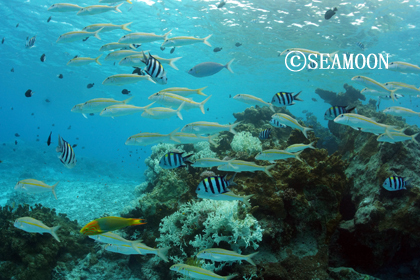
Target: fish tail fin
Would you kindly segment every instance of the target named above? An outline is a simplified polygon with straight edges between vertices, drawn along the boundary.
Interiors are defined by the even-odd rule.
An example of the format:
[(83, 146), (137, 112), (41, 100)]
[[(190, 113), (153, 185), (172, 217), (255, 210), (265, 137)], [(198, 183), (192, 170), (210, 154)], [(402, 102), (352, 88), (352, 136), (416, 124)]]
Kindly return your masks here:
[(304, 150), (300, 151), (296, 153), (294, 153), (296, 159), (302, 162), (303, 162), (301, 158), (299, 156), (303, 151)]
[(270, 103), (269, 105), (268, 105), (271, 110), (275, 113), (274, 105)]
[(356, 109), (356, 107), (353, 107), (346, 110), (350, 113), (352, 112), (352, 111)]
[(146, 222), (142, 222), (146, 220), (144, 219), (132, 219), (130, 223), (131, 226), (138, 225), (142, 225), (148, 223)]
[(419, 133), (412, 135), (411, 137), (414, 142), (418, 144), (420, 143), (415, 139), (419, 134)]
[(211, 145), (217, 146), (218, 145), (214, 142), (214, 138), (218, 136), (218, 134), (213, 134), (215, 135), (211, 135), (207, 137), (208, 141)]
[(229, 71), (233, 74), (234, 73), (230, 66), (231, 66), (231, 64), (235, 59), (234, 58), (228, 62), (225, 66), (227, 69)]
[(125, 104), (126, 104), (130, 102), (133, 97), (134, 96), (127, 98), (127, 99), (122, 101), (124, 105)]
[(203, 114), (205, 114), (204, 105), (211, 97), (213, 95), (209, 95), (211, 96), (208, 96), (205, 100), (200, 103), (200, 105), (199, 105), (201, 110)]
[(272, 177), (272, 174), (268, 171), (273, 168), (275, 168), (273, 167), (277, 164), (274, 164), (267, 166), (264, 168), (264, 172), (270, 177)]
[(248, 200), (253, 196), (255, 195), (253, 194), (249, 195), (247, 195), (243, 197), (241, 201), (248, 207), (251, 207), (251, 205), (249, 201)]
[(255, 256), (255, 255), (259, 253), (260, 252), (256, 252), (245, 256), (246, 258), (245, 260), (251, 264), (251, 265), (256, 266), (256, 265), (251, 258)]
[(54, 227), (52, 227), (50, 232), (53, 237), (59, 242), (60, 242), (60, 240), (57, 234), (57, 230), (62, 226), (58, 225)]
[(167, 257), (167, 254), (170, 248), (171, 247), (167, 247), (165, 248), (158, 248), (157, 251), (157, 256), (158, 256), (163, 260), (166, 262), (170, 262), (169, 261)]
[(143, 108), (145, 112), (151, 115), (155, 115), (154, 114), (152, 111), (148, 110), (155, 102), (152, 103), (144, 107)]
[(126, 0), (126, 3), (127, 1), (130, 5), (131, 4), (133, 3), (129, 0)]
[(56, 148), (56, 152), (61, 152), (62, 150), (62, 145), (63, 147), (62, 141), (62, 137), (61, 139), (60, 135), (58, 135), (58, 146)]
[(301, 99), (297, 97), (301, 94), (302, 91), (301, 91), (298, 93), (294, 96), (293, 95), (293, 100), (302, 101), (304, 100)]
[(167, 38), (172, 31), (172, 28), (171, 30), (164, 34), (163, 36), (165, 41), (167, 40)]
[(232, 274), (227, 276), (226, 275), (225, 280), (229, 280), (234, 278), (238, 276), (238, 274)]
[(55, 189), (59, 182), (57, 182), (57, 183), (53, 185), (51, 189), (53, 194), (55, 197), (55, 199), (57, 199), (56, 192), (55, 194)]
[(120, 6), (124, 4), (124, 2), (114, 7), (115, 11), (119, 13), (123, 13), (122, 12), (119, 8), (120, 8)]
[(99, 37), (99, 32), (101, 32), (102, 31), (104, 27), (102, 27), (102, 28), (94, 32), (94, 36), (98, 39), (101, 40), (100, 35)]
[(176, 128), (175, 130), (170, 133), (168, 134), (170, 135), (168, 135), (170, 139), (176, 142), (180, 143), (179, 139), (178, 138), (177, 139), (175, 135), (179, 129), (180, 128)]
[(174, 63), (178, 60), (182, 58), (183, 57), (176, 57), (178, 58), (174, 58), (170, 60), (169, 66), (176, 70), (179, 70)]
[(206, 96), (208, 96), (202, 92), (203, 90), (207, 88), (207, 86), (202, 88), (201, 88), (197, 90), (197, 94), (199, 95)]
[(213, 35), (211, 34), (209, 35), (203, 39), (203, 43), (211, 47), (212, 47), (210, 43), (209, 44), (208, 39)]
[[(229, 188), (231, 186), (236, 186), (237, 184), (238, 183), (234, 182), (234, 178), (235, 178), (237, 173), (235, 172), (233, 176), (228, 180), (228, 184)], [(235, 159), (233, 159), (229, 161), (228, 164), (232, 161)]]
[(302, 132), (307, 139), (308, 139), (307, 132), (312, 130), (314, 129), (305, 127)]
[(100, 65), (103, 65), (99, 62), (99, 58), (103, 55), (102, 54), (100, 55), (99, 56), (95, 58), (95, 62)]
[(407, 188), (408, 187), (412, 187), (411, 183), (412, 179), (408, 178), (404, 178), (404, 180)]
[(391, 95), (391, 99), (392, 99), (394, 103), (395, 101), (395, 91), (398, 89), (393, 89), (395, 90), (391, 90), (391, 94), (389, 95)]
[(317, 148), (313, 146), (315, 143), (315, 141), (314, 141), (310, 143), (308, 147), (312, 149), (316, 149)]
[[(128, 22), (130, 23), (123, 24), (121, 28), (122, 29), (128, 31), (132, 31), (127, 27), (132, 24), (132, 22)], [(131, 2), (128, 3), (133, 4)]]
[(235, 135), (237, 134), (237, 133), (234, 128), (236, 128), (236, 126), (237, 126), (242, 122), (237, 122), (239, 123), (235, 123), (231, 125), (230, 124), (229, 131), (230, 132)]
[(340, 51), (336, 51), (334, 52), (329, 54), (329, 60), (332, 64), (333, 62), (333, 57)]
[(83, 117), (87, 119), (87, 118), (86, 114), (82, 113)]
[(152, 77), (148, 75), (147, 78), (147, 79), (153, 83), (157, 84), (156, 83), (152, 78), (150, 78)]
[(182, 115), (180, 111), (181, 111), (185, 104), (185, 100), (178, 108), (176, 112), (177, 115), (182, 121), (183, 119)]
[(131, 246), (138, 254), (143, 255), (140, 250), (137, 246), (137, 245), (141, 244), (141, 240), (139, 241), (134, 241), (130, 243)]

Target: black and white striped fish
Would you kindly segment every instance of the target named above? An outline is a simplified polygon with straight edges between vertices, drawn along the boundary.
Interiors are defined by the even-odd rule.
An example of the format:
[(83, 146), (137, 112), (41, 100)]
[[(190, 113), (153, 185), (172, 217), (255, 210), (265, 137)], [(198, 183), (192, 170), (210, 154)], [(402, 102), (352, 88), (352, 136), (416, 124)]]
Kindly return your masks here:
[(270, 138), (271, 134), (271, 128), (267, 129), (266, 129), (260, 132), (259, 135), (259, 139), (261, 140), (265, 140)]
[(236, 185), (237, 184), (233, 181), (236, 175), (236, 172), (227, 182), (227, 174), (223, 177), (219, 176), (214, 176), (208, 177), (202, 180), (199, 184), (196, 190), (196, 193), (202, 198), (220, 195), (221, 194), (226, 193), (230, 191), (227, 187)]
[(357, 42), (356, 45), (362, 49), (364, 52), (365, 48), (365, 47), (363, 43), (359, 42)]
[(271, 119), (269, 123), (271, 124), (269, 125), (271, 125), (278, 128), (284, 128), (288, 127), (286, 125), (281, 123), (277, 120), (275, 119)]
[(65, 167), (72, 169), (76, 164), (76, 157), (73, 149), (71, 145), (58, 135), (58, 145), (55, 150), (59, 153), (58, 157)]
[(159, 166), (164, 169), (172, 169), (187, 166), (187, 164), (193, 164), (187, 159), (193, 155), (193, 154), (188, 155), (184, 157), (181, 155), (184, 153), (171, 152), (167, 153), (160, 159)]
[(35, 45), (36, 37), (37, 36), (33, 36), (33, 37), (29, 39), (29, 37), (26, 38), (26, 40), (25, 47), (27, 48), (31, 48)]
[(398, 191), (404, 189), (406, 189), (406, 186), (410, 186), (410, 183), (411, 179), (401, 177), (397, 176), (392, 176), (388, 178), (387, 178), (383, 184), (382, 187), (389, 191)]
[(300, 101), (304, 101), (298, 98), (298, 97), (301, 92), (300, 90), (300, 92), (293, 96), (293, 93), (287, 92), (279, 92), (274, 95), (271, 103), (276, 106), (290, 106), (295, 104), (294, 101), (295, 100)]
[(325, 112), (324, 117), (325, 120), (333, 120), (338, 116), (341, 114), (349, 113), (355, 109), (356, 107), (351, 108), (347, 109), (347, 106), (335, 106), (331, 107)]
[(149, 53), (148, 57), (143, 53), (143, 57), (142, 61), (147, 65), (144, 69), (144, 70), (154, 81), (160, 84), (167, 84), (167, 81), (166, 72), (163, 67), (162, 64)]
[[(384, 99), (388, 99), (388, 100), (392, 99), (391, 95), (388, 95), (384, 96), (379, 96), (379, 98)], [(397, 99), (405, 96), (400, 94), (395, 93), (394, 96), (395, 99)]]

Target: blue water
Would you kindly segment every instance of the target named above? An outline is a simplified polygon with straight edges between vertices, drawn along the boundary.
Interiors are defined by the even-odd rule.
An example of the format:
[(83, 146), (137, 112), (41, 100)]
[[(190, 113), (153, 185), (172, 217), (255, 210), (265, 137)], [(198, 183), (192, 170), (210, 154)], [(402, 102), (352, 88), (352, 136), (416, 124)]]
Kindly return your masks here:
[[(0, 89), (0, 136), (1, 184), (0, 205), (4, 205), (17, 194), (12, 190), (17, 181), (35, 176), (49, 185), (61, 180), (56, 196), (70, 200), (63, 204), (48, 195), (42, 197), (42, 203), (68, 213), (70, 217), (86, 221), (102, 214), (103, 209), (99, 208), (81, 215), (77, 209), (68, 206), (87, 201), (90, 196), (101, 196), (107, 205), (115, 205), (112, 191), (114, 187), (125, 186), (118, 203), (123, 204), (134, 199), (134, 187), (144, 181), (143, 173), (146, 167), (143, 161), (151, 152), (150, 147), (125, 146), (124, 142), (130, 136), (140, 132), (155, 132), (166, 133), (193, 121), (215, 121), (221, 123), (233, 123), (235, 119), (232, 114), (249, 107), (228, 97), (241, 93), (255, 95), (267, 101), (278, 91), (302, 92), (300, 97), (305, 101), (288, 108), (295, 116), (304, 118), (303, 110), (310, 110), (322, 125), (327, 126), (327, 121), (323, 120), (324, 111), (331, 107), (314, 93), (317, 88), (338, 92), (344, 91), (343, 84), (347, 83), (358, 89), (364, 88), (352, 82), (351, 78), (356, 75), (368, 76), (380, 82), (397, 81), (420, 86), (418, 75), (397, 73), (386, 70), (327, 70), (293, 73), (285, 68), (284, 57), (278, 57), (278, 52), (292, 47), (316, 50), (324, 53), (339, 52), (362, 53), (356, 42), (362, 42), (365, 46), (364, 54), (377, 53), (389, 54), (390, 61), (403, 61), (419, 65), (420, 57), (419, 7), (417, 2), (388, 0), (384, 1), (229, 1), (223, 9), (216, 8), (218, 1), (133, 1), (133, 5), (126, 3), (121, 7), (122, 14), (111, 12), (82, 18), (73, 13), (52, 13), (47, 10), (55, 1), (3, 1), (1, 5), (0, 37), (6, 40), (1, 46)], [(106, 77), (114, 74), (131, 73), (132, 69), (119, 66), (101, 59), (102, 66), (94, 64), (81, 67), (69, 67), (65, 64), (76, 55), (87, 57), (97, 57), (102, 44), (115, 41), (128, 32), (119, 30), (100, 34), (102, 41), (92, 37), (85, 41), (57, 45), (56, 40), (63, 33), (79, 30), (90, 24), (103, 23), (123, 24), (133, 22), (129, 28), (134, 32), (153, 32), (160, 35), (172, 30), (171, 36), (191, 36), (203, 38), (213, 33), (209, 41), (213, 47), (200, 43), (178, 48), (170, 55), (170, 48), (160, 51), (161, 41), (145, 44), (141, 47), (164, 58), (183, 57), (176, 63), (179, 72), (167, 66), (168, 85), (162, 85), (146, 82), (120, 87), (108, 87), (101, 84)], [(133, 105), (144, 106), (149, 104), (148, 96), (167, 87), (205, 88), (205, 93), (213, 96), (206, 105), (205, 116), (198, 110), (182, 111), (184, 119), (157, 120), (145, 119), (138, 114), (110, 119), (96, 115), (87, 119), (70, 111), (73, 106), (94, 98), (105, 97), (121, 100), (128, 98), (120, 92), (125, 88), (131, 91)], [(233, 75), (225, 69), (212, 77), (198, 78), (188, 75), (187, 71), (198, 63), (209, 61), (225, 64), (233, 58)], [(71, 144), (76, 144), (77, 166), (71, 170), (65, 168), (57, 159), (55, 150), (58, 133)], [(401, 105), (418, 111), (419, 98), (397, 100)], [(328, 21), (323, 18), (325, 11), (336, 6), (338, 13)], [(38, 36), (34, 48), (25, 49), (26, 37)], [(80, 6), (95, 5), (96, 1), (73, 1)], [(392, 105), (392, 101), (382, 101), (380, 110)], [(51, 130), (53, 134), (51, 147), (45, 144)], [(28, 197), (27, 203), (39, 203), (39, 198)], [(113, 207), (110, 211), (116, 215), (123, 205)], [(29, 88), (35, 94), (29, 99), (24, 94)], [(419, 125), (418, 119), (410, 118), (406, 123)], [(203, 101), (202, 96), (194, 96), (194, 101)], [(46, 54), (46, 62), (39, 61), (42, 54)], [(219, 52), (213, 52), (214, 47), (224, 48)], [(86, 85), (93, 82), (95, 87), (88, 89)], [(63, 73), (64, 79), (57, 78)]]

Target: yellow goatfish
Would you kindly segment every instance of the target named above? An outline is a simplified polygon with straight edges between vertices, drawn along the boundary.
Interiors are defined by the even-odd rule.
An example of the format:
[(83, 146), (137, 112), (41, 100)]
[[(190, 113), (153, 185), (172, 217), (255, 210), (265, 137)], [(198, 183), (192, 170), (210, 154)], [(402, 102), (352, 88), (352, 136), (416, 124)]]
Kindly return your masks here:
[(177, 110), (171, 109), (172, 108), (160, 107), (156, 107), (148, 109), (147, 109), (143, 112), (141, 116), (146, 118), (157, 119), (165, 119), (170, 118), (176, 115), (177, 115), (179, 119), (183, 120), (183, 119), (182, 115), (180, 111), (181, 111), (185, 103), (184, 101), (178, 108)]
[(392, 106), (394, 107), (389, 107), (383, 110), (383, 113), (392, 115), (396, 116), (409, 117), (416, 116), (420, 116), (420, 112), (416, 112), (410, 109), (404, 107)]
[(30, 217), (20, 217), (22, 218), (18, 218), (14, 223), (14, 226), (19, 229), (32, 233), (39, 233), (41, 234), (46, 233), (50, 233), (59, 243), (60, 241), (56, 233), (57, 231), (60, 227), (60, 225), (53, 227), (49, 227), (40, 221)]
[(171, 33), (172, 30), (171, 30), (163, 35), (157, 35), (154, 33), (147, 33), (139, 32), (127, 34), (121, 37), (118, 41), (118, 43), (135, 44), (139, 44), (153, 42), (159, 40), (166, 40), (167, 36)]
[(380, 142), (387, 142), (393, 144), (399, 142), (408, 141), (406, 140), (411, 140), (418, 144), (420, 143), (415, 139), (419, 134), (419, 133), (412, 135), (407, 135), (401, 132), (390, 132), (390, 134), (392, 137), (392, 138), (385, 134), (382, 134), (377, 137), (377, 141)]
[(58, 4), (54, 4), (48, 8), (48, 11), (53, 12), (74, 12), (78, 11), (83, 8), (79, 6), (74, 4), (62, 3), (56, 3)]
[(159, 91), (159, 93), (169, 92), (170, 93), (177, 94), (177, 95), (185, 97), (190, 95), (192, 94), (196, 94), (204, 96), (208, 96), (202, 92), (203, 90), (207, 88), (207, 86), (202, 88), (196, 89), (191, 89), (184, 87), (175, 87), (169, 88), (162, 90)]
[(170, 262), (169, 261), (167, 257), (167, 253), (170, 248), (169, 247), (165, 248), (160, 248), (156, 249), (149, 247), (146, 245), (142, 243), (137, 243), (133, 246), (135, 247), (129, 245), (123, 244), (108, 244), (103, 248), (107, 251), (128, 255), (139, 254), (143, 255), (152, 254), (156, 255), (166, 262)]
[(109, 43), (108, 43), (100, 47), (99, 51), (110, 51), (118, 49), (122, 49), (127, 48), (136, 49), (136, 47), (132, 44), (125, 44), (115, 42)]
[(95, 113), (99, 113), (105, 108), (113, 105), (122, 104), (126, 104), (134, 97), (131, 97), (127, 99), (122, 101), (118, 101), (114, 99), (108, 98), (98, 98), (87, 101), (88, 102), (78, 104), (74, 106), (71, 110), (71, 112), (80, 113), (86, 118), (87, 118), (86, 114)]
[(175, 264), (170, 267), (170, 270), (175, 271), (184, 275), (185, 276), (192, 278), (201, 279), (211, 280), (216, 279), (229, 280), (237, 276), (237, 274), (234, 274), (226, 276), (221, 276), (213, 272), (196, 266), (192, 266), (184, 264)]
[(260, 98), (256, 97), (252, 95), (246, 94), (238, 94), (233, 97), (233, 99), (251, 105), (257, 105), (262, 107), (263, 106), (268, 106), (273, 112), (275, 111), (272, 103), (266, 102)]
[(248, 255), (242, 255), (233, 251), (217, 248), (208, 248), (210, 249), (205, 249), (196, 254), (197, 259), (198, 258), (208, 259), (214, 261), (220, 262), (235, 261), (246, 261), (250, 263), (251, 265), (256, 266), (256, 265), (251, 258), (255, 256), (258, 252), (253, 253)]
[(178, 107), (183, 103), (185, 102), (184, 109), (187, 110), (195, 108), (199, 108), (202, 112), (204, 115), (205, 113), (204, 106), (206, 102), (210, 99), (212, 95), (208, 96), (204, 101), (200, 102), (196, 102), (191, 99), (175, 94), (168, 92), (158, 92), (148, 97), (148, 99), (156, 102), (157, 103), (169, 108)]
[(77, 41), (81, 41), (86, 38), (91, 36), (95, 36), (97, 39), (101, 40), (101, 39), (98, 34), (103, 29), (100, 29), (95, 32), (79, 31), (74, 31), (62, 34), (63, 35), (60, 35), (56, 42), (57, 43), (68, 43)]
[(394, 62), (389, 63), (388, 68), (388, 70), (399, 72), (408, 73), (420, 73), (420, 67), (416, 65), (405, 62), (401, 62), (398, 61)]
[(197, 38), (189, 36), (184, 36), (174, 37), (169, 39), (165, 39), (161, 46), (169, 46), (167, 47), (173, 46), (171, 47), (183, 46), (197, 43), (202, 42), (207, 45), (211, 47), (211, 45), (208, 41), (208, 39), (213, 35), (211, 34), (204, 38)]
[[(112, 105), (103, 109), (100, 114), (100, 116), (105, 117), (112, 117), (112, 118), (121, 116), (130, 115), (135, 113), (147, 111), (149, 107), (151, 107), (154, 103), (154, 102), (144, 107), (140, 107), (132, 105), (124, 104), (120, 104)], [(149, 113), (152, 114), (154, 113)]]
[(403, 94), (413, 96), (420, 94), (420, 90), (413, 85), (411, 85), (399, 82), (388, 82), (383, 85), (389, 90), (394, 90), (401, 94)]
[(218, 166), (218, 170), (222, 171), (233, 172), (249, 172), (262, 171), (266, 173), (269, 177), (272, 177), (272, 174), (268, 171), (271, 169), (275, 166), (275, 164), (267, 166), (260, 166), (255, 163), (256, 162), (251, 162), (238, 160), (234, 160), (226, 164)]
[(218, 133), (224, 131), (228, 131), (232, 133), (232, 134), (236, 134), (235, 127), (241, 123), (239, 122), (235, 123), (231, 125), (223, 125), (215, 122), (211, 122), (199, 121), (200, 122), (196, 122), (190, 123), (184, 126), (181, 130), (181, 132), (193, 133), (199, 135), (204, 134), (208, 134), (210, 135)]
[(132, 2), (128, 0), (119, 0), (121, 1), (115, 0), (99, 0), (99, 3), (107, 3), (112, 4), (117, 2), (124, 1), (129, 2), (127, 3), (132, 4)]
[(317, 149), (313, 146), (315, 142), (311, 142), (310, 144), (296, 144), (289, 146), (284, 150), (288, 152), (295, 153), (304, 150), (308, 148), (313, 149)]
[(55, 194), (55, 189), (59, 182), (51, 186), (48, 185), (41, 181), (40, 181), (33, 179), (26, 179), (18, 182), (15, 186), (14, 190), (25, 192), (30, 194), (34, 194), (48, 192), (52, 192), (55, 198), (57, 199), (56, 192)]
[(381, 92), (385, 92), (383, 91), (390, 93), (392, 99), (394, 102), (395, 97), (395, 93), (396, 89), (392, 90), (389, 89), (382, 84), (370, 78), (363, 76), (356, 76), (351, 79), (351, 80), (356, 82), (371, 89), (376, 90)]
[(128, 23), (119, 25), (110, 24), (106, 23), (96, 24), (89, 25), (83, 28), (83, 31), (94, 32), (100, 29), (102, 29), (101, 32), (108, 32), (113, 30), (120, 29), (128, 31), (132, 31), (127, 27), (133, 23), (131, 22)]
[(142, 81), (149, 81), (153, 83), (156, 83), (149, 75), (145, 76), (143, 76), (135, 74), (116, 74), (118, 75), (113, 75), (106, 78), (102, 83), (104, 85), (120, 86), (130, 84), (136, 83)]
[(104, 60), (107, 61), (115, 61), (125, 59), (123, 58), (127, 57), (134, 55), (138, 55), (141, 54), (140, 52), (132, 50), (118, 50), (110, 53), (106, 56)]
[(257, 154), (256, 158), (254, 159), (261, 160), (265, 160), (270, 162), (271, 163), (275, 163), (275, 160), (279, 160), (283, 159), (294, 158), (302, 162), (302, 161), (299, 157), (299, 155), (302, 151), (294, 153), (289, 152), (284, 150), (270, 149), (269, 150), (265, 150)]
[(293, 128), (301, 130), (305, 137), (308, 138), (307, 133), (309, 131), (314, 130), (311, 128), (305, 127), (299, 124), (299, 123), (297, 120), (286, 114), (279, 113), (275, 113), (277, 114), (272, 115), (272, 119), (279, 121), (280, 123), (290, 127)]
[(124, 239), (123, 237), (119, 235), (112, 232), (106, 232), (101, 234), (95, 235), (89, 235), (90, 238), (102, 243), (112, 244), (119, 245), (124, 245), (132, 247), (138, 254), (142, 254), (141, 253), (136, 247), (136, 245), (142, 242), (142, 240), (132, 241)]
[(122, 13), (120, 9), (119, 11), (119, 7), (125, 3), (121, 3), (116, 6), (97, 5), (93, 5), (85, 7), (79, 10), (77, 14), (79, 16), (86, 16), (99, 14), (111, 11), (116, 11), (114, 12)]
[(95, 58), (83, 57), (78, 57), (74, 58), (67, 62), (67, 65), (70, 66), (82, 66), (87, 65), (93, 62), (95, 62), (100, 65), (102, 64), (99, 62), (99, 58), (103, 55), (99, 55), (99, 56)]
[(178, 128), (168, 134), (152, 133), (145, 132), (147, 133), (141, 133), (131, 136), (126, 140), (125, 145), (147, 146), (150, 145), (156, 144), (162, 142), (162, 143), (166, 143), (172, 140), (178, 143), (180, 142), (175, 136), (179, 128)]

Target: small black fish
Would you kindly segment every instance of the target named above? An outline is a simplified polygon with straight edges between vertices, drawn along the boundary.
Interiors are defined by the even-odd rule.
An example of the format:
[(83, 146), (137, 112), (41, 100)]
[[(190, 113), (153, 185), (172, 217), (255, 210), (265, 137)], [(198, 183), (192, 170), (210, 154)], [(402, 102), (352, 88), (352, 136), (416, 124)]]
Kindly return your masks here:
[(51, 143), (51, 139), (52, 131), (51, 131), (48, 138), (47, 143), (48, 147)]
[(304, 114), (308, 112), (308, 110), (303, 110), (302, 113), (304, 113)]
[(31, 113), (31, 116), (34, 116), (34, 113)]
[(16, 26), (16, 28), (19, 27), (19, 22)]
[(41, 62), (45, 62), (46, 58), (46, 56), (47, 55), (43, 54), (42, 55), (40, 58)]
[(313, 98), (312, 97), (312, 101), (317, 102), (317, 99)]
[(224, 6), (226, 6), (224, 5), (228, 2), (223, 0), (217, 5), (217, 8), (222, 8)]
[(216, 49), (215, 47), (213, 51), (215, 52), (218, 52), (222, 50), (222, 48), (216, 47)]
[(173, 47), (170, 52), (170, 54), (173, 54), (175, 50), (175, 47)]
[(56, 124), (52, 124), (53, 128), (55, 125)]
[(229, 98), (231, 98), (231, 94), (230, 93)]
[[(164, 49), (166, 48), (161, 46), (160, 48), (162, 51), (166, 50)], [(4, 39), (3, 38), (3, 40), (4, 40)]]
[(47, 22), (51, 22), (50, 21), (52, 18), (52, 16), (50, 16), (47, 21)]
[(15, 133), (15, 137), (19, 137), (21, 136), (17, 133)]
[(50, 100), (49, 99), (45, 99), (45, 102), (50, 103)]
[[(76, 140), (79, 140), (78, 136), (77, 138), (76, 136)], [(92, 114), (93, 116), (93, 113)]]
[(91, 83), (87, 85), (88, 90), (89, 89), (93, 87), (94, 85), (94, 83)]
[(2, 45), (3, 43), (4, 45), (5, 37), (3, 37), (2, 41)]
[(13, 69), (12, 67), (11, 72), (14, 72), (14, 68)]
[(77, 144), (73, 144), (72, 147), (73, 148), (77, 147)]
[(337, 8), (334, 8), (334, 10), (331, 9), (326, 12), (324, 16), (325, 19), (328, 20), (333, 16), (334, 16), (336, 11), (337, 11)]
[(27, 37), (25, 45), (26, 48), (31, 48), (35, 45), (36, 39), (36, 35), (34, 36), (33, 37), (29, 39), (29, 37)]
[(123, 89), (122, 92), (122, 94), (128, 94), (131, 92), (126, 89)]
[(209, 108), (207, 108), (207, 111), (209, 111)]
[(72, 59), (76, 58), (80, 57), (77, 55)]
[(36, 139), (36, 142), (39, 142), (39, 139)]
[(114, 62), (114, 67), (116, 64), (116, 62)]
[(242, 44), (238, 42), (234, 45), (237, 47), (240, 47)]
[(90, 38), (89, 37), (85, 37), (87, 38), (82, 39), (82, 41), (86, 41)]
[(15, 141), (15, 145), (19, 144), (18, 143), (16, 139)]
[(71, 128), (71, 124), (68, 128), (69, 131)]
[(32, 96), (34, 92), (30, 89), (29, 89), (25, 92), (25, 96), (27, 97), (31, 97)]
[(59, 74), (57, 77), (60, 79), (63, 79), (63, 74)]
[[(93, 116), (94, 116), (94, 113), (91, 113), (88, 115)], [(77, 137), (76, 139), (78, 140)]]

